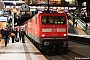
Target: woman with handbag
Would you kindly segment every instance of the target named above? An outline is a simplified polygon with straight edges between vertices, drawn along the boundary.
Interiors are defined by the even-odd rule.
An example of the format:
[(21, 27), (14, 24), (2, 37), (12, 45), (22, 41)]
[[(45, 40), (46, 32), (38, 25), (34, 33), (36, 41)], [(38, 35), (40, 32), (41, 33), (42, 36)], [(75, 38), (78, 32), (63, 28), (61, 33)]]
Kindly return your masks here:
[(7, 45), (7, 41), (9, 37), (9, 33), (8, 28), (5, 28), (3, 33), (2, 34), (2, 39), (3, 37), (5, 44), (5, 48)]

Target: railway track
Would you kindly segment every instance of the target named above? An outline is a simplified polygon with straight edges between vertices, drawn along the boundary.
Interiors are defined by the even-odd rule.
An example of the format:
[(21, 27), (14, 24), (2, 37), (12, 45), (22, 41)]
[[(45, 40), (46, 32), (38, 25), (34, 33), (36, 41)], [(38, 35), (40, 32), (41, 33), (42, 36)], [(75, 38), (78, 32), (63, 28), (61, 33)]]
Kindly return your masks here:
[[(85, 57), (85, 56), (81, 55), (73, 51), (68, 49), (67, 50), (65, 50), (61, 48), (60, 49), (62, 49), (62, 50), (59, 50), (59, 49), (50, 49), (50, 52), (47, 53), (47, 52), (45, 53), (46, 50), (49, 50), (44, 48), (44, 51), (41, 51), (42, 54), (46, 57), (47, 60), (90, 60), (90, 58), (89, 57)], [(66, 53), (63, 52), (68, 51)], [(55, 50), (57, 50), (56, 52)], [(77, 40), (75, 39), (75, 40)], [(38, 48), (38, 47), (37, 48)], [(64, 51), (63, 50), (64, 50)]]
[(51, 55), (45, 54), (45, 56), (47, 59), (48, 60), (85, 60), (83, 59), (88, 60), (89, 60), (89, 57), (86, 57), (72, 51), (69, 51), (68, 54), (64, 54), (56, 55)]

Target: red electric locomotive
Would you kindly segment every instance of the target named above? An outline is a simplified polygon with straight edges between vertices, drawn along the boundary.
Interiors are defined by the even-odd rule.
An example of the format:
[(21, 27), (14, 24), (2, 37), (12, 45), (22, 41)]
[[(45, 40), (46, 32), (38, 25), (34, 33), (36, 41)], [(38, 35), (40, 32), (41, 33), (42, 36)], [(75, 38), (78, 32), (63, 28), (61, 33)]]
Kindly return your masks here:
[(62, 45), (62, 47), (66, 47), (67, 49), (68, 45), (68, 22), (67, 15), (64, 13), (40, 13), (36, 14), (33, 18), (28, 20), (27, 23), (26, 31), (28, 36), (32, 38), (35, 43), (38, 43), (38, 47), (41, 48), (47, 46), (48, 46)]

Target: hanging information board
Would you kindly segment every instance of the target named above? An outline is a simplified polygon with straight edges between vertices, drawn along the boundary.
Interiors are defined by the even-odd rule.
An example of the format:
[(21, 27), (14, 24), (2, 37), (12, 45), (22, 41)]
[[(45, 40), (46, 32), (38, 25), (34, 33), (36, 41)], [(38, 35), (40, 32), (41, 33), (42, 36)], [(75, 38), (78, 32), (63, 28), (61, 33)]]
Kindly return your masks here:
[(0, 22), (7, 22), (8, 18), (8, 17), (1, 16), (0, 18)]

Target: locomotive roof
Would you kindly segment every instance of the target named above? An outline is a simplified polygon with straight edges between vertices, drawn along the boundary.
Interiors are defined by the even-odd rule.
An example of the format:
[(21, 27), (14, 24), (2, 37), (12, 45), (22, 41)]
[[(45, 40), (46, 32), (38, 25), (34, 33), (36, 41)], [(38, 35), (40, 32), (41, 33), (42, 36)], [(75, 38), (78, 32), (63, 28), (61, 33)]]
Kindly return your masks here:
[(44, 12), (46, 13), (36, 13), (39, 14), (67, 14), (65, 13), (48, 13)]

